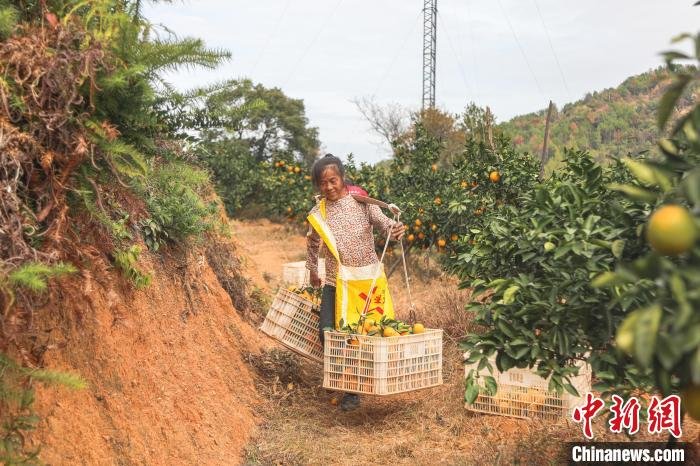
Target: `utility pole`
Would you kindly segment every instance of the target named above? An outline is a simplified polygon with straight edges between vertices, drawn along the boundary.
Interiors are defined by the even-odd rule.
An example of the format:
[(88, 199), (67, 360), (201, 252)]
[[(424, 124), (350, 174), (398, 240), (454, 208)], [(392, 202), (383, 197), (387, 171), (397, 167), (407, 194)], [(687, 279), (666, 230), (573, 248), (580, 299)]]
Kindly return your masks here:
[(423, 14), (424, 18), (423, 41), (423, 83), (422, 106), (423, 110), (435, 107), (436, 57), (436, 42), (437, 20), (437, 0), (424, 0)]
[(544, 138), (543, 147), (541, 156), (540, 179), (544, 179), (544, 173), (545, 165), (548, 159), (548, 155), (547, 150), (549, 135), (550, 124), (552, 113), (553, 107), (553, 103), (550, 99), (546, 120)]

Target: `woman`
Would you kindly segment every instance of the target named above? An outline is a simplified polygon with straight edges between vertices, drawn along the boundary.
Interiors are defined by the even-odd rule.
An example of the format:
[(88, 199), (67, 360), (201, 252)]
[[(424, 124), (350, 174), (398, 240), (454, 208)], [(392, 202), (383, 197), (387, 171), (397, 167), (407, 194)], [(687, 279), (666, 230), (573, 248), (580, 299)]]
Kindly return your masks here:
[[(405, 230), (404, 224), (392, 220), (383, 214), (379, 206), (357, 202), (348, 191), (343, 164), (339, 159), (331, 154), (325, 156), (314, 163), (312, 170), (312, 182), (325, 200), (325, 212), (326, 222), (335, 238), (338, 254), (343, 265), (357, 267), (378, 263), (379, 259), (376, 254), (372, 227), (383, 233), (388, 232), (391, 228), (391, 239), (401, 240)], [(317, 269), (319, 248), (323, 249), (325, 260), (325, 284), (323, 288), (320, 313), (320, 325), (321, 339), (323, 343), (323, 328), (335, 326), (336, 275), (338, 270), (338, 264), (334, 256), (328, 252), (319, 235), (314, 229), (310, 228), (307, 238), (307, 257), (306, 266), (310, 272), (310, 279), (312, 286), (317, 287), (321, 284)], [(341, 408), (346, 411), (359, 407), (359, 398), (357, 394), (346, 393), (341, 402)], [(318, 213), (320, 208), (318, 203), (311, 211), (310, 215)]]

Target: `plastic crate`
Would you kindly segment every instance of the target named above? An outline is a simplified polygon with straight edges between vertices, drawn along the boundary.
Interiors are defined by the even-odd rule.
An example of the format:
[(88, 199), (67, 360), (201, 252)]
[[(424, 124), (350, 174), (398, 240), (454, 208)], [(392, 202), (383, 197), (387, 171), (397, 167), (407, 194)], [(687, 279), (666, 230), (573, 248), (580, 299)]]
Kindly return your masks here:
[(442, 330), (427, 329), (424, 333), (404, 336), (386, 337), (359, 335), (350, 335), (340, 332), (325, 332), (324, 358), (324, 373), (323, 388), (341, 391), (375, 395), (389, 395), (436, 386), (442, 384)]
[[(577, 397), (565, 391), (561, 394), (548, 390), (549, 379), (544, 379), (529, 369), (513, 368), (503, 372), (499, 372), (495, 364), (495, 356), (489, 359), (493, 367), (494, 373), (489, 374), (487, 369), (482, 370), (481, 375), (492, 375), (497, 381), (497, 393), (493, 396), (480, 394), (472, 405), (464, 404), (469, 411), (526, 419), (538, 418), (546, 420), (556, 421), (562, 418), (570, 418), (575, 407), (583, 403), (585, 394), (591, 391), (591, 370), (589, 365), (582, 363), (579, 367), (579, 375), (571, 378), (571, 382), (581, 396)], [(472, 368), (476, 371), (478, 363), (465, 365), (465, 378)]]
[(318, 305), (282, 287), (276, 295), (262, 324), (260, 330), (277, 340), (290, 349), (304, 356), (320, 362), (323, 360), (323, 348), (320, 341), (319, 330), (319, 315), (315, 310)]
[[(285, 285), (293, 285), (299, 287), (310, 283), (310, 277), (308, 269), (306, 269), (306, 261), (301, 261), (297, 262), (285, 263), (282, 270), (282, 283)], [(325, 263), (324, 259), (319, 259), (318, 266), (318, 271), (319, 277), (323, 280), (325, 276)]]

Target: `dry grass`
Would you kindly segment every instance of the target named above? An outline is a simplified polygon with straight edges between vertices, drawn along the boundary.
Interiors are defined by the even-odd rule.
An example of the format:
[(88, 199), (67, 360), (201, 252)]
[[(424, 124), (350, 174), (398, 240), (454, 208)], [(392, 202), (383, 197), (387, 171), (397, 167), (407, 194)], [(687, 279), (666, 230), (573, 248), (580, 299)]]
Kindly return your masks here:
[[(437, 264), (428, 255), (409, 258), (408, 266), (411, 271), (409, 276), (412, 296), (416, 311), (416, 320), (423, 322), (428, 328), (439, 328), (443, 329), (447, 338), (455, 342), (459, 340), (468, 333), (480, 331), (473, 321), (473, 315), (465, 310), (465, 306), (469, 303), (472, 294), (470, 289), (458, 289), (458, 280), (442, 272)], [(389, 284), (398, 318), (408, 320), (409, 316), (410, 302), (402, 268), (396, 271), (389, 279)]]
[(550, 443), (553, 433), (575, 439), (580, 427), (565, 423), (553, 427), (539, 422), (473, 414), (463, 407), (463, 368), (458, 347), (451, 343), (445, 343), (444, 386), (390, 397), (364, 396), (360, 408), (347, 414), (331, 404), (331, 400), (339, 395), (321, 388), (321, 366), (293, 356), (287, 358), (274, 354), (259, 355), (253, 365), (259, 368), (261, 391), (269, 400), (261, 413), (265, 419), (255, 440), (246, 450), (247, 464), (273, 465), (320, 464), (448, 464), (452, 465), (528, 463), (530, 458), (537, 458), (538, 462), (546, 464), (545, 457), (554, 458), (560, 445)]
[[(470, 290), (457, 290), (455, 279), (439, 273), (430, 258), (419, 256), (411, 260), (411, 285), (417, 318), (429, 327), (445, 329), (443, 372), (444, 384), (434, 388), (386, 397), (363, 396), (359, 409), (348, 414), (330, 402), (342, 395), (322, 388), (322, 365), (283, 351), (248, 356), (259, 375), (258, 387), (268, 401), (259, 409), (263, 421), (254, 439), (246, 448), (246, 465), (313, 465), (418, 464), (463, 465), (560, 464), (566, 441), (579, 441), (583, 438), (580, 426), (565, 419), (556, 424), (471, 413), (464, 408), (464, 371), (458, 341), (461, 336), (472, 331), (478, 332), (464, 306), (470, 298)], [(398, 271), (389, 279), (398, 319), (408, 320), (409, 301), (402, 270)], [(686, 439), (696, 439), (698, 430), (696, 425), (685, 427)], [(597, 419), (596, 434), (606, 431), (605, 418)], [(624, 436), (609, 436), (608, 440), (625, 440)], [(637, 435), (635, 441), (649, 436)]]

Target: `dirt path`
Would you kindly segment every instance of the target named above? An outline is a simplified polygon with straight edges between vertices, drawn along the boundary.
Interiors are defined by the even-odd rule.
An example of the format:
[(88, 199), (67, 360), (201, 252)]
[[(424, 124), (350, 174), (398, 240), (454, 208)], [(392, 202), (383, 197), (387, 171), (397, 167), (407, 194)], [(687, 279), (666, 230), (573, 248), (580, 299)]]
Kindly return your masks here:
[(252, 280), (254, 285), (273, 294), (281, 280), (283, 263), (300, 261), (305, 259), (305, 239), (302, 233), (295, 231), (289, 226), (273, 223), (266, 219), (245, 221), (231, 220), (230, 224), (234, 235), (245, 260), (246, 273)]
[[(413, 464), (538, 464), (554, 462), (564, 441), (581, 440), (580, 426), (564, 420), (555, 424), (471, 413), (463, 405), (463, 383), (464, 371), (456, 339), (449, 335), (460, 335), (470, 327), (470, 321), (463, 307), (468, 298), (468, 292), (457, 292), (455, 280), (440, 274), (422, 254), (410, 263), (413, 297), (418, 309), (418, 318), (429, 327), (446, 329), (443, 368), (444, 384), (439, 387), (389, 397), (363, 396), (360, 408), (350, 413), (342, 412), (333, 402), (340, 396), (322, 388), (322, 367), (274, 345), (277, 349), (251, 357), (249, 362), (258, 370), (258, 389), (268, 401), (260, 413), (264, 420), (245, 452), (247, 464)], [(305, 246), (304, 235), (287, 227), (262, 221), (232, 221), (234, 232), (248, 256), (250, 273), (256, 285), (273, 294), (280, 281), (283, 262), (304, 260)], [(396, 306), (398, 319), (407, 319), (408, 302), (401, 270), (389, 279)], [(690, 440), (698, 437), (696, 426), (688, 432)], [(599, 432), (606, 431), (603, 419), (598, 427)]]

